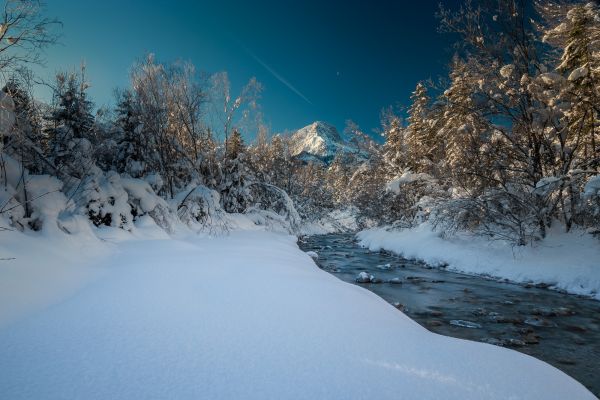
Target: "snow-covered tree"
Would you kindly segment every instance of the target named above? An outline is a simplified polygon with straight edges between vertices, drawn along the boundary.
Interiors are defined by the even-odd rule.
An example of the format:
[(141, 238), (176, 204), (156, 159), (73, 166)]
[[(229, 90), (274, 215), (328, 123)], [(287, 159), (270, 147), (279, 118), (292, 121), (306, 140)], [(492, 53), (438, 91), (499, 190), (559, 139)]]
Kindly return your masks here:
[(382, 133), (385, 139), (383, 150), (383, 157), (386, 173), (390, 179), (402, 173), (407, 166), (406, 159), (405, 129), (402, 125), (402, 120), (394, 113), (390, 110), (385, 110), (382, 114)]
[(549, 2), (540, 3), (538, 7), (542, 14), (546, 18), (544, 30), (544, 40), (552, 44), (560, 50), (560, 59), (556, 69), (566, 77), (568, 83), (561, 94), (571, 105), (565, 112), (568, 122), (570, 141), (569, 145), (573, 151), (580, 151), (584, 162), (580, 167), (591, 167), (597, 169), (600, 165), (600, 128), (598, 122), (600, 115), (600, 5), (591, 1), (586, 3), (564, 4)]
[(89, 85), (85, 77), (85, 66), (81, 67), (80, 73), (59, 73), (56, 77), (56, 85), (53, 96), (53, 105), (49, 114), (45, 116), (46, 124), (45, 132), (48, 142), (48, 152), (49, 158), (56, 167), (59, 175), (72, 176), (81, 179), (87, 174), (93, 165), (92, 130), (94, 123), (94, 116), (92, 112), (93, 103), (88, 99), (87, 92)]
[(437, 137), (437, 129), (435, 121), (432, 117), (432, 109), (426, 87), (423, 82), (419, 82), (411, 96), (411, 105), (408, 111), (405, 145), (406, 145), (406, 152), (407, 162), (411, 170), (418, 172), (431, 172), (440, 158), (440, 144)]
[(251, 170), (247, 158), (247, 150), (240, 132), (234, 129), (225, 145), (226, 150), (224, 155), (222, 169), (223, 173), (219, 189), (222, 205), (227, 212), (240, 213), (245, 211), (250, 205), (252, 201), (250, 186), (253, 180), (251, 174)]

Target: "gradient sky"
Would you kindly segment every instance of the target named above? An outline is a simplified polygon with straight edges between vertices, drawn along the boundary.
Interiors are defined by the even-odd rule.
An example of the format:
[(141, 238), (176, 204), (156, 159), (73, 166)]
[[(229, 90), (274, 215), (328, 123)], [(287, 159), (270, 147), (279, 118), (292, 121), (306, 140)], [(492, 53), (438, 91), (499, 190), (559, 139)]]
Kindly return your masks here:
[(235, 92), (254, 75), (265, 87), (261, 102), (266, 119), (274, 132), (302, 127), (315, 120), (325, 120), (343, 129), (345, 119), (352, 119), (368, 132), (379, 125), (379, 112), (383, 107), (397, 103), (407, 104), (411, 92), (418, 81), (444, 74), (450, 55), (448, 37), (436, 33), (437, 22), (434, 16), (439, 0), (401, 1), (252, 1), (236, 0), (232, 1), (52, 0), (47, 2), (47, 14), (63, 21), (61, 44), (48, 49), (46, 69), (42, 75), (49, 78), (57, 69), (72, 69), (85, 60), (91, 85), (91, 96), (98, 105), (113, 103), (113, 88), (127, 86), (129, 69), (133, 62), (148, 52), (154, 53), (159, 61), (168, 62), (180, 59), (193, 62), (199, 70), (209, 72), (228, 71)]

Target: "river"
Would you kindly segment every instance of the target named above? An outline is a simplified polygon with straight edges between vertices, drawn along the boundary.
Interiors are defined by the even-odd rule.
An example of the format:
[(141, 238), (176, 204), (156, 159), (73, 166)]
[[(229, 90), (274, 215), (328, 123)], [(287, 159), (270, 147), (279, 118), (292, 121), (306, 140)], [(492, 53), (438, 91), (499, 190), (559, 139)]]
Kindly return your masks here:
[[(600, 302), (539, 287), (507, 283), (476, 276), (464, 275), (435, 268), (385, 252), (371, 252), (357, 244), (353, 234), (331, 234), (305, 237), (298, 239), (301, 250), (318, 252), (318, 266), (344, 281), (359, 285), (377, 294), (430, 331), (443, 335), (472, 340), (508, 347), (545, 361), (568, 374), (583, 384), (600, 398)], [(358, 283), (357, 279), (362, 271), (362, 278), (370, 279), (369, 283)]]

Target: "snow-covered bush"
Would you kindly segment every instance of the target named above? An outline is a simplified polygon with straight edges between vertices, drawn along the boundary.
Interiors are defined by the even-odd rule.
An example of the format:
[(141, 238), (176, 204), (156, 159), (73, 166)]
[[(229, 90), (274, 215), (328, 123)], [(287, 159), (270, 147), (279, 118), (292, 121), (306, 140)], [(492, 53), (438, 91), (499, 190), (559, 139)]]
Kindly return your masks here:
[(172, 208), (176, 210), (179, 220), (191, 228), (201, 230), (212, 229), (224, 231), (228, 230), (226, 215), (225, 211), (221, 207), (219, 194), (214, 190), (210, 189), (203, 185), (190, 185), (189, 187), (177, 194), (171, 202)]
[(382, 197), (383, 211), (381, 218), (385, 223), (393, 223), (397, 225), (408, 227), (424, 222), (428, 218), (433, 206), (448, 197), (448, 193), (442, 187), (436, 179), (427, 174), (421, 173), (414, 173), (407, 171), (401, 175), (388, 182), (385, 192)]
[(103, 225), (121, 228), (128, 230), (132, 229), (133, 225), (133, 221), (132, 208), (128, 202), (128, 196), (121, 184), (119, 174), (112, 172), (105, 174), (99, 171), (95, 174), (87, 177), (81, 182), (80, 188), (76, 189), (74, 199), (80, 213), (87, 215), (92, 223), (97, 226)]
[(280, 188), (267, 183), (256, 182), (251, 185), (251, 193), (254, 203), (253, 209), (258, 210), (263, 210), (275, 213), (285, 221), (292, 231), (297, 229), (301, 222), (301, 219), (292, 200), (286, 192)]
[(67, 208), (67, 200), (62, 191), (63, 183), (55, 177), (44, 175), (29, 175), (28, 171), (18, 162), (4, 153), (0, 153), (0, 217), (2, 221), (1, 225), (5, 228), (9, 226), (21, 230), (26, 228), (39, 230), (47, 223), (55, 223), (60, 213)]
[(136, 219), (144, 215), (150, 215), (160, 227), (171, 232), (173, 228), (173, 220), (168, 204), (154, 192), (150, 185), (145, 180), (123, 177), (114, 172), (103, 173), (97, 170), (96, 173), (84, 179), (79, 188), (74, 192), (74, 199), (80, 213), (87, 215), (94, 225), (99, 226), (103, 225), (121, 228), (127, 230), (131, 230)]

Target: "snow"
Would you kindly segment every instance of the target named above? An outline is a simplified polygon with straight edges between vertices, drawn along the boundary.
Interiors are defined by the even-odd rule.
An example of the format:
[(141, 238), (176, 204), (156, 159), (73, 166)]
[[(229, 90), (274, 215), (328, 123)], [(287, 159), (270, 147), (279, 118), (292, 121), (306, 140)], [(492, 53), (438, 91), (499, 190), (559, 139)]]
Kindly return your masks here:
[(405, 171), (402, 175), (391, 180), (387, 185), (386, 189), (391, 192), (398, 194), (401, 192), (401, 187), (406, 184), (409, 184), (415, 182), (437, 182), (431, 175), (424, 173), (414, 173), (410, 171)]
[(587, 197), (591, 197), (600, 194), (600, 175), (595, 175), (589, 179), (584, 188), (584, 196)]
[(577, 68), (570, 73), (568, 77), (568, 81), (575, 81), (585, 77), (588, 75), (588, 68), (584, 66), (585, 67), (581, 67)]
[(319, 258), (318, 253), (317, 253), (313, 251), (309, 251), (305, 253), (310, 256), (312, 259), (317, 260)]
[(410, 259), (419, 259), (430, 265), (443, 266), (450, 270), (465, 273), (481, 275), (522, 283), (544, 283), (573, 294), (591, 296), (600, 300), (600, 244), (597, 239), (590, 235), (582, 232), (565, 233), (559, 230), (551, 230), (543, 241), (532, 246), (515, 247), (502, 241), (490, 241), (485, 238), (464, 234), (443, 238), (426, 222), (414, 228), (402, 230), (394, 230), (386, 228), (376, 228), (358, 232), (359, 243), (373, 251), (383, 249), (394, 252)]
[[(504, 348), (431, 334), (373, 293), (345, 283), (318, 268), (308, 255), (298, 249), (293, 236), (263, 231), (236, 231), (227, 236), (211, 238), (189, 235), (174, 237), (147, 234), (153, 220), (147, 216), (132, 234), (110, 227), (79, 233), (71, 241), (56, 235), (2, 233), (2, 251), (18, 257), (13, 267), (0, 269), (0, 283), (12, 278), (13, 289), (8, 293), (1, 289), (2, 305), (12, 314), (9, 322), (0, 328), (0, 397), (13, 399), (165, 399), (305, 399), (309, 398), (380, 399), (412, 398), (417, 399), (593, 399), (592, 394), (566, 374), (534, 358)], [(35, 313), (14, 308), (14, 299), (38, 298)], [(85, 276), (77, 282), (55, 289), (57, 282), (78, 271)], [(57, 290), (53, 296), (38, 296), (50, 287)], [(24, 268), (15, 279), (9, 276), (20, 268)], [(101, 243), (91, 233), (103, 235)], [(90, 249), (101, 252), (90, 258)]]
[(359, 227), (357, 219), (360, 211), (355, 207), (349, 207), (342, 209), (337, 209), (330, 212), (313, 221), (304, 221), (298, 231), (303, 235), (315, 235), (331, 233), (356, 231)]
[(290, 151), (293, 156), (313, 156), (322, 159), (331, 159), (339, 152), (356, 152), (357, 150), (348, 143), (344, 141), (335, 127), (322, 121), (317, 121), (297, 131), (291, 136), (291, 146)]
[[(95, 260), (108, 252), (108, 247), (92, 233), (88, 223), (84, 217), (73, 217), (62, 222), (61, 229), (55, 224), (47, 224), (40, 233), (9, 231), (0, 231), (0, 329), (14, 321), (66, 298), (82, 286), (97, 277), (103, 271), (94, 265)], [(69, 229), (74, 235), (66, 235), (63, 230)], [(6, 398), (2, 395), (3, 389), (0, 384), (0, 398)]]

